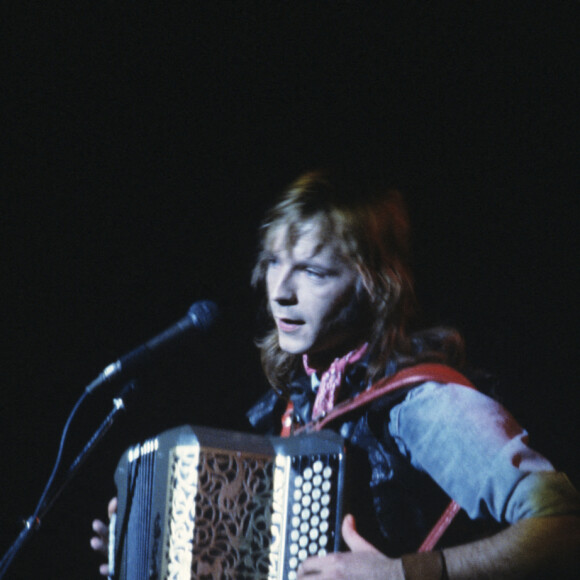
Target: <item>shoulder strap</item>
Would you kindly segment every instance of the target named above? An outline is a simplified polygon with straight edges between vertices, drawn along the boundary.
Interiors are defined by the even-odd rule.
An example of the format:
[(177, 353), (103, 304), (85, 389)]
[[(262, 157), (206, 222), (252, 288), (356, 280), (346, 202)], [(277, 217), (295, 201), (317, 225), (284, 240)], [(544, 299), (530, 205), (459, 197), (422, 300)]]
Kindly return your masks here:
[[(429, 381), (460, 384), (467, 387), (474, 388), (473, 384), (459, 372), (446, 365), (435, 363), (424, 363), (402, 369), (390, 377), (379, 380), (368, 389), (349, 400), (344, 401), (336, 406), (326, 415), (294, 431), (294, 433), (319, 431), (332, 421), (354, 410), (369, 404), (389, 393), (402, 388), (417, 385)], [(418, 549), (418, 552), (429, 551), (433, 549), (461, 508), (453, 499)], [(282, 436), (289, 436), (291, 432), (293, 405), (291, 400), (283, 417)]]
[(429, 381), (434, 381), (442, 383), (455, 383), (474, 388), (473, 384), (469, 380), (456, 370), (446, 365), (438, 363), (423, 363), (414, 366), (402, 369), (390, 377), (382, 379), (373, 384), (370, 388), (354, 397), (338, 404), (329, 413), (317, 420), (313, 421), (301, 428), (297, 429), (296, 433), (303, 431), (311, 432), (320, 430), (336, 419), (354, 410), (369, 404), (389, 393), (402, 388), (417, 385)]

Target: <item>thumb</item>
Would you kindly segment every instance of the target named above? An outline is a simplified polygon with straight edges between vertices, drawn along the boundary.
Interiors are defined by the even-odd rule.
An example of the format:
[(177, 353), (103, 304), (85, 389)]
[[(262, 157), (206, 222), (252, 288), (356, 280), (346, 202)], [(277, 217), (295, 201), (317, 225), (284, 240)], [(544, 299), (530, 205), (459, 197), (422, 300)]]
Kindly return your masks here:
[(353, 552), (379, 552), (376, 548), (357, 533), (355, 519), (352, 515), (348, 514), (344, 518), (341, 529), (343, 538), (349, 549)]
[(117, 497), (114, 497), (109, 501), (108, 506), (108, 514), (110, 520), (112, 516), (117, 510), (118, 506), (118, 502)]

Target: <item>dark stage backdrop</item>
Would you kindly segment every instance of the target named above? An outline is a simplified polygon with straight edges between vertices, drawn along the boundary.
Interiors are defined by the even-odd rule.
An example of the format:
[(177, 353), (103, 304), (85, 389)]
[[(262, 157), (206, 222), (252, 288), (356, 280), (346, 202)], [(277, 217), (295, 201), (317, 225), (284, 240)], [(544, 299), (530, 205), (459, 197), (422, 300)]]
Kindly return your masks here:
[[(244, 429), (243, 410), (266, 388), (252, 340), (262, 323), (256, 314), (261, 299), (249, 286), (259, 220), (274, 195), (303, 170), (331, 162), (381, 172), (405, 193), (414, 225), (414, 267), (424, 323), (453, 323), (465, 333), (472, 363), (498, 375), (503, 399), (532, 434), (532, 441), (579, 484), (577, 408), (577, 257), (578, 189), (576, 170), (578, 122), (578, 3), (556, 2), (421, 3), (307, 2), (182, 3), (155, 9), (142, 3), (10, 3), (2, 8), (4, 54), (0, 236), (2, 360), (0, 423), (1, 444), (0, 550), (3, 554), (19, 532), (19, 519), (30, 515), (49, 474), (66, 417), (84, 388), (104, 366), (183, 316), (194, 301), (212, 297), (225, 305), (224, 325), (210, 344), (190, 343), (143, 372), (140, 396), (67, 488), (12, 568), (9, 578), (97, 578), (97, 560), (89, 548), (91, 518), (104, 516), (107, 499), (114, 493), (112, 474), (121, 451), (130, 443), (174, 424), (186, 422)], [(72, 427), (64, 462), (70, 462), (112, 406), (113, 388), (105, 388), (91, 397)]]

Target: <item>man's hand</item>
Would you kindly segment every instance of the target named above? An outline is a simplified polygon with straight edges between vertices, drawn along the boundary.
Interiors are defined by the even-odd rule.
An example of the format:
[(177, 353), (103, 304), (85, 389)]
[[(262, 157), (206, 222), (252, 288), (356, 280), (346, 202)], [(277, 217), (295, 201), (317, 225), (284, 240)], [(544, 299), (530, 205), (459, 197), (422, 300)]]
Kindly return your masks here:
[(334, 553), (323, 557), (315, 557), (309, 558), (302, 563), (298, 572), (298, 578), (302, 579), (312, 576), (316, 576), (318, 580), (358, 580), (405, 580), (400, 560), (392, 560), (380, 552), (357, 533), (353, 515), (348, 515), (343, 519), (342, 530), (342, 536), (351, 552)]
[[(91, 538), (90, 543), (92, 549), (107, 559), (108, 557), (109, 526), (100, 520), (96, 519), (92, 523), (92, 529), (97, 535)], [(111, 499), (108, 505), (108, 516), (110, 521), (113, 514), (116, 513), (117, 507), (117, 497)], [(108, 564), (100, 564), (99, 570), (100, 574), (107, 577), (109, 573)]]

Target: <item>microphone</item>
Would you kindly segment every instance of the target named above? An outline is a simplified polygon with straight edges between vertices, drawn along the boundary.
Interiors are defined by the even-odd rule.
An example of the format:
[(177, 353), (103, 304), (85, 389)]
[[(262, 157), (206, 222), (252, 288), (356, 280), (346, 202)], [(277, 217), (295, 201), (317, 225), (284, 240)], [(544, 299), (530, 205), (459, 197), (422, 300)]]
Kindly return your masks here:
[(218, 306), (211, 300), (203, 300), (195, 303), (190, 307), (188, 314), (166, 330), (107, 366), (92, 383), (86, 387), (86, 392), (90, 393), (96, 388), (106, 382), (110, 382), (119, 375), (134, 371), (149, 359), (155, 352), (165, 348), (178, 341), (187, 334), (205, 335), (213, 327), (219, 316)]

